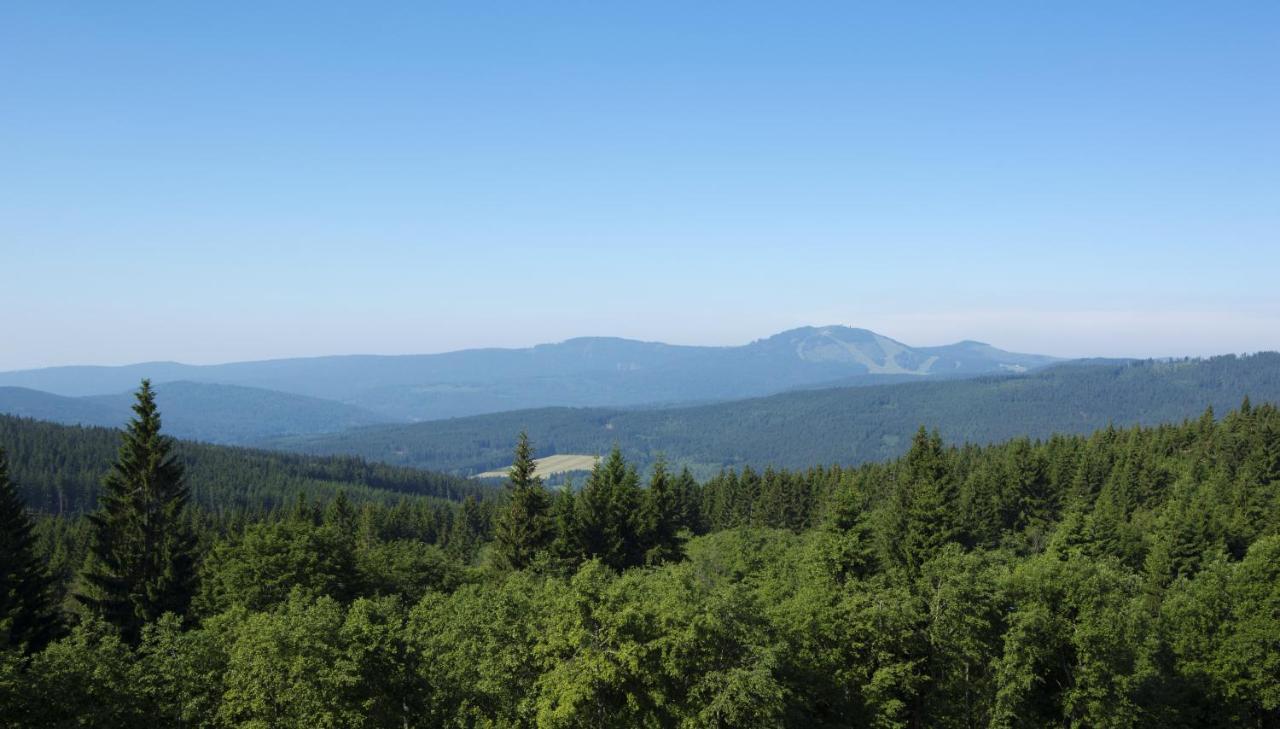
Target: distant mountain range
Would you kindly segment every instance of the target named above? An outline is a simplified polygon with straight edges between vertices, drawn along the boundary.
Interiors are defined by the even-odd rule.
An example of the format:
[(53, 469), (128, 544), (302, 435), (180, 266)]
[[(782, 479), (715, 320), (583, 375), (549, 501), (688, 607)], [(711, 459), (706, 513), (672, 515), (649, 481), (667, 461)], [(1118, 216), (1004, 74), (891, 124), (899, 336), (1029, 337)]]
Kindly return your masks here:
[[(0, 400), (0, 411), (69, 422), (101, 424), (120, 423), (122, 397), (143, 378), (174, 385), (164, 412), (174, 426), (191, 416), (186, 436), (225, 442), (245, 442), (264, 433), (291, 434), (339, 431), (356, 424), (440, 419), (547, 406), (592, 406), (625, 407), (731, 400), (829, 384), (857, 386), (1032, 371), (1058, 361), (1050, 356), (1006, 352), (972, 340), (938, 347), (913, 347), (865, 329), (832, 326), (798, 328), (737, 347), (680, 346), (613, 338), (581, 338), (522, 349), (478, 349), (431, 355), (379, 356), (360, 355), (262, 361), (200, 366), (161, 362), (112, 367), (73, 366), (0, 373), (0, 387), (27, 389), (23, 392), (8, 390)], [(207, 425), (194, 423), (225, 405), (229, 420), (212, 419)], [(264, 420), (258, 423), (234, 424), (236, 412)], [(195, 385), (219, 385), (253, 389), (229, 390), (199, 389)], [(39, 398), (40, 393), (78, 400)]]
[(905, 451), (917, 427), (937, 428), (949, 444), (997, 442), (1021, 436), (1041, 438), (1057, 433), (1086, 433), (1106, 427), (1172, 422), (1201, 415), (1208, 406), (1220, 413), (1238, 406), (1246, 395), (1256, 402), (1280, 400), (1280, 354), (1272, 352), (1242, 357), (1229, 356), (1193, 360), (1132, 362), (1100, 361), (1062, 364), (1028, 374), (945, 381), (919, 378), (913, 383), (786, 392), (773, 396), (697, 406), (658, 409), (548, 408), (404, 425), (367, 427), (335, 434), (275, 439), (264, 446), (315, 454), (350, 454), (384, 462), (469, 475), (508, 465), (516, 433), (527, 430), (539, 456), (557, 453), (601, 454), (617, 444), (632, 461), (647, 465), (660, 455), (676, 466), (689, 465), (703, 477), (723, 467), (772, 466), (803, 468), (817, 464), (849, 464), (896, 457)]

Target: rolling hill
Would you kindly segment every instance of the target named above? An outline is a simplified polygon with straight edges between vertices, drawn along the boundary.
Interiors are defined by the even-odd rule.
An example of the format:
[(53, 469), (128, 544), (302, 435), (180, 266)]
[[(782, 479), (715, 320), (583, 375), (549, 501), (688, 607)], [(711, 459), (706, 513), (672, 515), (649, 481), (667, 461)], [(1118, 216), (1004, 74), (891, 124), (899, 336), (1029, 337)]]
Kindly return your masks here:
[(628, 406), (718, 401), (770, 394), (837, 380), (849, 385), (964, 377), (1033, 370), (1056, 361), (1046, 356), (1011, 353), (972, 340), (938, 347), (913, 347), (864, 329), (832, 326), (799, 328), (737, 347), (680, 346), (613, 338), (581, 338), (522, 349), (479, 349), (429, 355), (324, 357), (196, 366), (162, 362), (113, 367), (64, 367), (0, 373), (0, 386), (27, 388), (69, 397), (112, 395), (134, 388), (144, 376), (156, 383), (179, 381), (252, 387), (339, 402), (397, 420), (428, 420), (545, 406)]
[[(179, 441), (177, 451), (186, 468), (193, 501), (211, 509), (267, 509), (292, 503), (300, 495), (313, 499), (328, 499), (343, 490), (354, 499), (392, 503), (405, 498), (429, 498), (456, 501), (470, 495), (481, 497), (497, 493), (489, 487), (448, 475), (363, 461), (352, 457), (318, 457)], [(94, 507), (102, 478), (116, 454), (120, 441), (120, 431), (101, 427), (70, 426), (0, 415), (0, 447), (6, 451), (10, 464), (10, 475), (29, 507), (45, 513), (70, 514), (86, 512)]]
[[(166, 431), (177, 437), (223, 444), (248, 444), (268, 437), (335, 432), (355, 427), (392, 422), (397, 420), (353, 406), (327, 400), (257, 388), (177, 381), (157, 385), (157, 402), (163, 414)], [(68, 397), (19, 387), (0, 387), (0, 413), (67, 424), (119, 427), (129, 419), (134, 398), (132, 392), (95, 396)]]
[(779, 466), (800, 468), (819, 463), (854, 463), (900, 456), (918, 426), (937, 428), (948, 442), (994, 442), (1022, 436), (1045, 437), (1054, 433), (1086, 433), (1108, 425), (1151, 424), (1198, 416), (1209, 406), (1221, 411), (1237, 406), (1246, 395), (1258, 400), (1280, 401), (1280, 353), (1162, 362), (1063, 364), (1036, 373), (1000, 377), (790, 392), (773, 396), (692, 407), (637, 410), (602, 408), (547, 408), (407, 425), (363, 428), (338, 434), (270, 440), (267, 446), (320, 454), (354, 454), (368, 459), (470, 475), (506, 465), (517, 432), (527, 430), (540, 456), (561, 453), (602, 453), (618, 443), (628, 457), (648, 464), (660, 453), (676, 465), (690, 465), (703, 475), (725, 466)]

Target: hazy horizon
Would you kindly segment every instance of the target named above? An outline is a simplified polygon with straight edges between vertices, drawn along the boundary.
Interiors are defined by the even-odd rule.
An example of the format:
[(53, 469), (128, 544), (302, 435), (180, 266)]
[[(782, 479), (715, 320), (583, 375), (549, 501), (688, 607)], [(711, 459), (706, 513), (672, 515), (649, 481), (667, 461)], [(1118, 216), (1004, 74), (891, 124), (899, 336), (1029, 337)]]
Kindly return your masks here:
[(1173, 2), (1154, 7), (1083, 3), (1055, 6), (716, 8), (661, 3), (627, 7), (309, 6), (305, 15), (281, 7), (8, 5), (0, 14), (4, 111), (0, 116), (0, 305), (9, 314), (0, 343), (0, 370), (164, 360), (204, 363), (357, 353), (400, 354), (554, 342), (577, 336), (613, 336), (687, 344), (737, 345), (796, 326), (843, 322), (921, 346), (975, 338), (1003, 349), (1063, 356), (1183, 356), (1280, 349), (1280, 134), (1280, 55), (1274, 52), (1280, 5), (1257, 3), (1216, 6)]
[(1238, 355), (1277, 350), (1269, 348), (1153, 354), (1147, 353), (1085, 353), (1065, 354), (1012, 347), (977, 337), (961, 336), (945, 340), (931, 341), (912, 341), (872, 327), (864, 327), (853, 324), (828, 324), (803, 324), (738, 341), (673, 341), (657, 337), (621, 337), (611, 334), (580, 334), (553, 340), (511, 344), (486, 344), (429, 351), (336, 351), (277, 356), (253, 357), (199, 361), (164, 358), (112, 361), (69, 362), (28, 367), (0, 367), (0, 373), (36, 369), (85, 366), (113, 367), (162, 362), (199, 366), (228, 364), (242, 362), (318, 358), (340, 356), (400, 356), (431, 355), (476, 349), (524, 349), (539, 345), (558, 344), (574, 339), (589, 338), (617, 338), (681, 346), (739, 347), (793, 329), (805, 327), (822, 328), (832, 326), (869, 329), (876, 333), (915, 348), (951, 345), (968, 340), (978, 341), (1008, 352), (1045, 355), (1067, 360), (1094, 357), (1152, 359), (1187, 357), (1203, 357), (1234, 354)]

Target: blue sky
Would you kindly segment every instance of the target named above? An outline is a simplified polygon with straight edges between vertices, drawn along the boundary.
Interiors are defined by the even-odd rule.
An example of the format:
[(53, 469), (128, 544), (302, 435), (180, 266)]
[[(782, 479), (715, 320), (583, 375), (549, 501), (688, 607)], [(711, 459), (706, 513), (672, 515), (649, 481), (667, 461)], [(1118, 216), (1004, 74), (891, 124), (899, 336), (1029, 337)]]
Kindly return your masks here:
[(455, 3), (17, 3), (0, 7), (0, 368), (163, 359), (200, 362), (353, 352), (403, 353), (532, 343), (603, 334), (686, 343), (737, 344), (797, 325), (839, 323), (868, 327), (915, 345), (976, 338), (1010, 349), (1065, 355), (1183, 355), (1280, 348), (1280, 11), (1278, 3)]

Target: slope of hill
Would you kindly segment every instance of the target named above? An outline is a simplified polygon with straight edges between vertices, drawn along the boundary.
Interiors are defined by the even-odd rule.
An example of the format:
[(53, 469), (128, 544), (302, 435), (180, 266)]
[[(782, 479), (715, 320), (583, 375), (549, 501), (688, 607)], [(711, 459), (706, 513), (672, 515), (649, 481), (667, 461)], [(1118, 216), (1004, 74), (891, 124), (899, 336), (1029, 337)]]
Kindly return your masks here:
[(738, 347), (679, 346), (612, 338), (582, 338), (524, 349), (476, 349), (434, 355), (318, 357), (205, 366), (153, 363), (115, 367), (67, 367), (0, 373), (0, 386), (24, 387), (67, 396), (114, 394), (131, 389), (144, 376), (160, 383), (178, 380), (256, 387), (342, 402), (399, 419), (435, 419), (542, 406), (616, 406), (722, 400), (768, 394), (840, 379), (850, 384), (875, 384), (904, 379), (960, 377), (1035, 369), (1055, 361), (1050, 357), (1009, 353), (977, 342), (915, 348), (867, 330), (834, 326), (799, 328)]
[(126, 421), (128, 409), (122, 413), (118, 408), (86, 398), (68, 397), (22, 387), (0, 386), (0, 413), (16, 417), (29, 418), (67, 424), (114, 426)]
[[(481, 497), (494, 493), (493, 489), (449, 475), (367, 462), (354, 457), (316, 457), (179, 441), (178, 452), (186, 467), (194, 501), (217, 510), (240, 507), (269, 508), (287, 505), (303, 493), (310, 499), (329, 498), (344, 490), (354, 499), (392, 502), (404, 498), (426, 497), (456, 501), (472, 494)], [(100, 481), (114, 458), (121, 439), (118, 431), (106, 428), (70, 426), (0, 415), (0, 446), (9, 456), (11, 477), (30, 507), (46, 513), (73, 514), (92, 509), (96, 502)]]
[(1220, 411), (1236, 406), (1246, 395), (1258, 400), (1280, 400), (1280, 353), (1264, 353), (1251, 356), (1123, 364), (1061, 365), (1027, 375), (822, 390), (803, 390), (768, 397), (693, 407), (647, 410), (548, 408), (409, 425), (370, 427), (333, 435), (272, 440), (270, 446), (322, 454), (347, 453), (385, 462), (470, 474), (504, 466), (517, 432), (527, 430), (539, 453), (602, 453), (617, 443), (628, 457), (647, 464), (660, 453), (677, 465), (691, 465), (704, 475), (723, 466), (769, 465), (799, 468), (818, 463), (856, 463), (901, 455), (919, 425), (939, 429), (947, 442), (992, 442), (1024, 435), (1044, 437), (1056, 432), (1083, 433), (1109, 425), (1150, 424), (1196, 416), (1211, 406)]
[[(177, 437), (222, 444), (245, 444), (268, 437), (335, 432), (354, 427), (395, 422), (395, 418), (384, 416), (353, 406), (326, 400), (256, 388), (177, 381), (157, 385), (157, 402), (163, 412), (166, 431)], [(95, 396), (69, 397), (18, 387), (0, 387), (0, 413), (67, 424), (119, 427), (129, 419), (134, 400), (132, 392)]]

